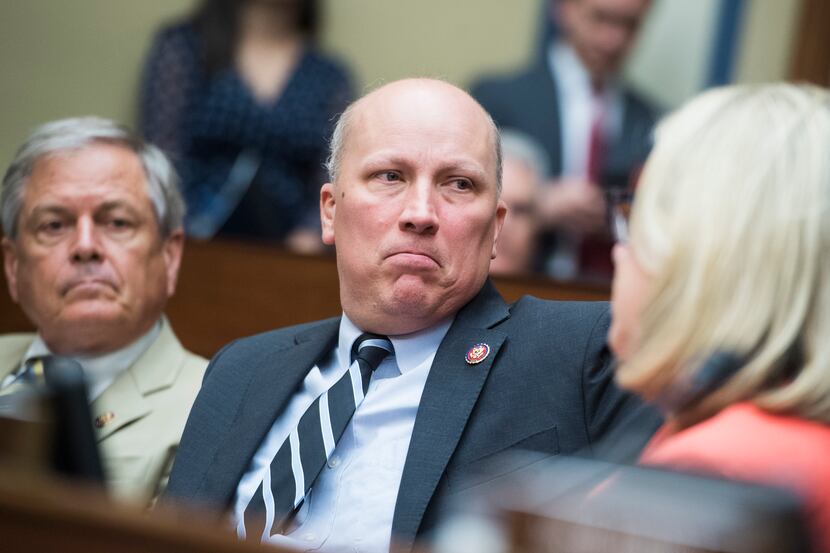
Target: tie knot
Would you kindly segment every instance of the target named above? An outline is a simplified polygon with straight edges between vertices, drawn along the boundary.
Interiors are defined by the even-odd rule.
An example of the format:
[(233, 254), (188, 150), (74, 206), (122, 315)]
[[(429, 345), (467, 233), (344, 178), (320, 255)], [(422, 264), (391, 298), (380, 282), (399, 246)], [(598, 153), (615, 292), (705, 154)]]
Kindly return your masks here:
[(364, 333), (355, 340), (352, 349), (352, 358), (358, 360), (362, 361), (368, 366), (371, 371), (375, 370), (387, 355), (394, 354), (394, 349), (390, 340), (385, 336), (368, 333)]
[(81, 365), (75, 360), (71, 358), (53, 355), (44, 355), (46, 356), (37, 357), (30, 359), (27, 363), (27, 369), (23, 376), (31, 383), (64, 386), (68, 384), (80, 383), (84, 383), (84, 374)]
[(26, 361), (24, 370), (22, 373), (22, 379), (30, 383), (41, 385), (45, 383), (46, 379), (46, 374), (45, 365), (51, 357), (51, 355), (44, 355), (46, 356), (35, 357)]

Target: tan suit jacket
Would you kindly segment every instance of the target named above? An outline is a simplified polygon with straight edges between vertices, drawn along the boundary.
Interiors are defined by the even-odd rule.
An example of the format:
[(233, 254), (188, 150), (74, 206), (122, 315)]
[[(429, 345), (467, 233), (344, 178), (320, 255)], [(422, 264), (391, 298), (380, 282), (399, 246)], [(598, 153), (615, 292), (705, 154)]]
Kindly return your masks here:
[[(168, 322), (164, 318), (160, 334), (146, 352), (111, 384), (91, 405), (91, 412), (110, 491), (117, 498), (137, 501), (146, 505), (166, 486), (167, 479), (190, 408), (200, 387), (207, 361), (185, 350), (174, 334)], [(34, 334), (8, 334), (0, 337), (0, 380), (17, 369), (34, 338)]]

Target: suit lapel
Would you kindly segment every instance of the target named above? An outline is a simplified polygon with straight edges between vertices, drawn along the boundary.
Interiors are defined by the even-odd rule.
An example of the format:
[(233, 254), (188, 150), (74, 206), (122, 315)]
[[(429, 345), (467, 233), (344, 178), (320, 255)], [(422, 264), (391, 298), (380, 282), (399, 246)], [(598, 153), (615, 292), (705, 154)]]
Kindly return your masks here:
[(126, 371), (119, 376), (91, 405), (91, 411), (95, 427), (96, 437), (99, 442), (126, 425), (151, 413), (151, 407), (142, 394), (130, 372)]
[[(30, 346), (35, 336), (34, 334), (11, 334), (13, 335), (0, 336), (0, 384), (9, 375), (19, 369), (24, 355)], [(4, 396), (9, 394), (20, 388), (19, 384), (15, 383), (10, 386), (0, 390), (0, 396)]]
[(535, 106), (534, 125), (537, 125), (535, 136), (548, 153), (550, 165), (549, 174), (554, 175), (560, 175), (562, 171), (561, 122), (558, 86), (555, 76), (552, 72), (547, 55), (542, 55), (531, 73), (532, 83), (531, 87), (532, 93), (536, 99)]
[(149, 393), (172, 386), (180, 371), (185, 352), (173, 333), (169, 323), (165, 317), (162, 321), (162, 327), (157, 338), (132, 366), (118, 376), (106, 390), (92, 402), (90, 409), (98, 441), (102, 440), (128, 424), (145, 416), (152, 411), (152, 406), (145, 396)]
[(619, 133), (612, 142), (608, 144), (604, 153), (603, 170), (605, 174), (623, 179), (622, 184), (626, 184), (630, 178), (633, 170), (643, 163), (648, 155), (652, 141), (651, 136), (653, 122), (646, 109), (637, 105), (630, 92), (621, 87), (620, 94), (621, 108), (623, 112), (622, 126)]
[[(426, 383), (417, 415), (400, 485), (393, 521), (393, 536), (403, 544), (411, 544), (416, 535), (427, 507), (457, 445), (489, 373), (506, 338), (505, 334), (491, 327), (509, 316), (506, 305), (488, 280), (477, 297), (461, 311), (438, 349)], [(491, 351), (484, 360), (477, 364), (468, 364), (465, 359), (467, 353), (475, 344), (486, 343)]]
[(197, 496), (227, 505), (232, 499), (239, 481), (265, 436), (292, 397), (312, 366), (332, 350), (337, 340), (340, 319), (333, 319), (295, 336), (295, 345), (281, 351), (263, 352), (249, 371), (251, 375), (245, 391), (241, 396), (235, 417), (220, 444), (216, 444), (216, 450)]

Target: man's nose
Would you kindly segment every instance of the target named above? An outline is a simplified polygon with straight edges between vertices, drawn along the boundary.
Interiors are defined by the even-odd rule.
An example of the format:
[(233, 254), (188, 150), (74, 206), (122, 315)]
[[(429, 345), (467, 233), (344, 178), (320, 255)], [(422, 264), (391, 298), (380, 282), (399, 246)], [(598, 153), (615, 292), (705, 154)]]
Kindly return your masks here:
[(436, 210), (437, 192), (431, 182), (423, 181), (413, 183), (407, 191), (399, 222), (401, 230), (423, 234), (433, 234), (437, 232), (439, 225), (438, 216)]
[(79, 262), (100, 261), (102, 258), (102, 248), (100, 242), (100, 238), (94, 221), (90, 218), (86, 217), (82, 217), (77, 221), (75, 230), (74, 243), (72, 244), (71, 259), (74, 262)]
[(608, 23), (602, 31), (600, 35), (601, 39), (600, 41), (601, 47), (606, 55), (610, 57), (617, 57), (621, 55), (631, 41), (634, 33), (633, 29), (621, 22)]

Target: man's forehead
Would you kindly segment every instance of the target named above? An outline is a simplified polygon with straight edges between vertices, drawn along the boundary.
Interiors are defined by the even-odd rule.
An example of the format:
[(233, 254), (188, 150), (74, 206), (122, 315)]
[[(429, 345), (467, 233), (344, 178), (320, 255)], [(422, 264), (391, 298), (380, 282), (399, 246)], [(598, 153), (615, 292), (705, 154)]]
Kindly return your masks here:
[(99, 187), (104, 190), (111, 188), (115, 190), (141, 190), (146, 192), (145, 187), (146, 180), (143, 166), (137, 155), (127, 148), (116, 145), (94, 143), (79, 148), (50, 152), (43, 155), (34, 163), (25, 190), (46, 186), (64, 188), (68, 191), (81, 191), (88, 187)]
[(359, 155), (377, 157), (391, 157), (427, 147), (434, 153), (461, 161), (489, 163), (495, 154), (494, 130), (486, 113), (469, 95), (453, 86), (439, 81), (410, 80), (389, 85), (369, 94), (354, 105), (349, 114), (348, 128), (346, 136), (346, 150)]
[(92, 161), (102, 164), (120, 167), (141, 167), (141, 162), (136, 152), (122, 144), (101, 140), (95, 140), (73, 147), (63, 148), (47, 151), (38, 156), (32, 169), (45, 165), (65, 166), (82, 159), (87, 166)]
[(441, 81), (429, 79), (408, 79), (388, 84), (371, 92), (356, 102), (352, 108), (354, 119), (385, 117), (402, 118), (419, 116), (419, 111), (425, 109), (438, 112), (453, 114), (457, 120), (465, 120), (472, 124), (486, 124), (486, 115), (483, 109), (469, 94), (451, 84)]
[(81, 148), (51, 152), (40, 157), (35, 163), (23, 191), (23, 202), (33, 208), (47, 204), (59, 204), (76, 200), (84, 202), (85, 206), (96, 209), (100, 206), (120, 204), (133, 206), (137, 208), (152, 207), (143, 166), (137, 155), (127, 148), (117, 145), (92, 143)]

